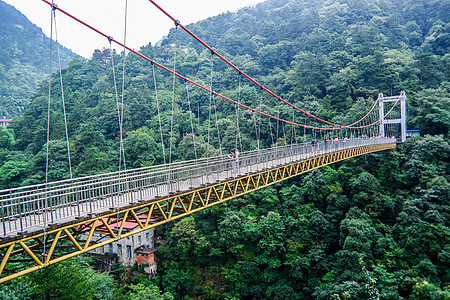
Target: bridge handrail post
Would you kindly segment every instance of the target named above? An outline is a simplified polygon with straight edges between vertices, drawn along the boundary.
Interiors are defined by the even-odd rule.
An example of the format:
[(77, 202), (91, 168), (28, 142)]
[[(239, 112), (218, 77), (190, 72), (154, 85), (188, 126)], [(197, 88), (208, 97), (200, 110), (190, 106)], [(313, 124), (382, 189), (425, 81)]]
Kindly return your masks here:
[(280, 155), (279, 151), (278, 146), (276, 146), (275, 151), (275, 165), (278, 166), (279, 162), (279, 155)]
[(133, 186), (134, 180), (133, 178), (135, 177), (135, 171), (133, 171), (133, 173), (131, 174), (133, 174), (131, 178), (129, 176), (125, 177), (127, 178), (127, 187), (130, 194), (131, 202), (134, 202), (134, 196), (133, 194), (134, 190)]
[(288, 159), (289, 163), (292, 161), (293, 151), (292, 147), (294, 146), (291, 144), (290, 145), (288, 148)]
[(75, 186), (75, 200), (77, 205), (77, 209), (78, 217), (80, 217), (81, 216), (79, 202), (80, 199), (79, 198), (78, 188), (77, 188), (75, 183), (73, 182), (72, 181), (72, 186)]
[(3, 236), (7, 235), (6, 234), (6, 226), (4, 216), (4, 205), (3, 200), (0, 200), (1, 202), (1, 216), (3, 231)]
[(305, 144), (305, 158), (309, 158), (313, 155), (310, 154), (312, 153), (312, 149), (311, 145), (307, 144), (306, 146)]
[[(182, 179), (183, 170), (181, 169), (174, 169), (176, 170), (172, 170), (173, 174), (172, 178), (173, 186), (174, 190), (177, 191), (179, 186), (179, 180)], [(172, 192), (174, 191), (172, 190), (171, 190)]]
[[(18, 214), (20, 227), (21, 229), (21, 231), (23, 231), (23, 227), (22, 212), (21, 203), (23, 206), (23, 202), (19, 200), (17, 204)], [(10, 194), (11, 196), (11, 192), (10, 190)]]
[(291, 153), (290, 158), (290, 163), (291, 163), (296, 160), (296, 144), (291, 144), (291, 150), (290, 148)]
[(168, 188), (167, 192), (167, 196), (169, 196), (171, 191), (172, 191), (172, 180), (173, 176), (172, 175), (172, 171), (169, 166), (169, 168), (167, 172), (167, 177), (168, 185), (167, 190)]
[(295, 162), (296, 154), (296, 144), (291, 144), (290, 151), (290, 162), (291, 164), (294, 160)]
[(311, 145), (308, 145), (306, 149), (305, 147), (306, 152), (305, 155), (306, 153), (306, 158), (310, 158), (312, 155), (312, 153), (313, 149)]
[(189, 183), (190, 187), (193, 187), (193, 183), (192, 180), (194, 175), (195, 169), (195, 168), (194, 166), (191, 170), (190, 168), (189, 177)]
[(48, 201), (50, 202), (50, 210), (51, 222), (54, 223), (55, 221), (54, 215), (53, 210), (54, 212), (53, 202), (53, 198), (52, 193), (49, 193)]
[(292, 161), (295, 160), (295, 151), (293, 147), (294, 147), (294, 144), (292, 144), (290, 145), (289, 154), (290, 152), (289, 157), (289, 163), (290, 163), (294, 162)]
[(291, 156), (290, 157), (291, 149), (292, 146), (288, 147), (290, 146), (286, 147), (286, 154), (285, 163), (287, 163)]
[(268, 163), (270, 159), (269, 153), (266, 151), (262, 151), (263, 163), (263, 169), (267, 169), (268, 167)]
[[(88, 187), (89, 203), (90, 212), (92, 215), (93, 211), (92, 202), (91, 185), (91, 181), (90, 179), (88, 185), (87, 189)], [(120, 187), (119, 188), (120, 190)]]
[(109, 183), (109, 197), (111, 200), (111, 208), (114, 208), (114, 198), (113, 187), (113, 183), (111, 180)]
[(151, 176), (150, 179), (150, 185), (153, 186), (156, 192), (156, 195), (154, 196), (158, 197), (160, 193), (159, 192), (159, 187), (158, 178), (162, 177), (160, 176), (162, 175), (158, 175), (154, 176)]
[(260, 164), (259, 166), (261, 159), (260, 154), (261, 152), (259, 147), (258, 146), (257, 153), (257, 158), (256, 171), (259, 171), (260, 169)]

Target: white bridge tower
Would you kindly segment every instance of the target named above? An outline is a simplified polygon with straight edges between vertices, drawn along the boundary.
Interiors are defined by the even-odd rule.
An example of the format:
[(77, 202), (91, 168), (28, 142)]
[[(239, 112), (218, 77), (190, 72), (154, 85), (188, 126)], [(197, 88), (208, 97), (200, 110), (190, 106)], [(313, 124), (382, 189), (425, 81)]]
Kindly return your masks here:
[[(385, 138), (385, 124), (401, 124), (401, 142), (405, 142), (406, 138), (406, 95), (404, 91), (402, 91), (399, 96), (395, 96), (385, 97), (381, 93), (379, 96), (379, 105), (380, 127), (380, 136)], [(391, 102), (395, 102), (398, 100), (400, 103), (400, 118), (391, 119), (387, 118), (385, 119), (384, 103)]]

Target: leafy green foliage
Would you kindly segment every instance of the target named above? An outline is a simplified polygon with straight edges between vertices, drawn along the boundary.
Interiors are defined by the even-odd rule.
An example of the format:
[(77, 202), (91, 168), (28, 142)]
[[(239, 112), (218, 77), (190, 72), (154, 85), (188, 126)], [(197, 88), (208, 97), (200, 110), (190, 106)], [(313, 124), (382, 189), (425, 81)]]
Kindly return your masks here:
[(148, 286), (148, 287), (142, 284), (138, 284), (136, 285), (132, 285), (128, 288), (131, 290), (128, 294), (126, 299), (129, 300), (172, 300), (175, 298), (168, 292), (167, 292), (161, 295), (161, 293), (157, 287), (153, 285)]
[[(355, 117), (362, 117), (379, 92), (392, 96), (405, 89), (408, 97), (408, 126), (423, 131), (424, 137), (410, 139), (397, 150), (350, 159), (261, 190), (162, 227), (163, 237), (158, 246), (159, 275), (150, 282), (146, 279), (122, 289), (118, 299), (327, 299), (331, 297), (344, 299), (386, 299), (446, 297), (450, 280), (450, 260), (448, 202), (450, 198), (449, 155), (449, 103), (448, 5), (445, 1), (413, 0), (334, 0), (328, 1), (270, 0), (234, 13), (227, 13), (187, 26), (216, 50), (270, 89), (291, 102), (320, 117), (341, 123), (351, 123)], [(91, 60), (74, 59), (63, 71), (68, 130), (74, 174), (80, 176), (116, 170), (119, 163), (119, 143), (122, 136), (128, 167), (136, 167), (224, 154), (231, 148), (253, 149), (278, 145), (297, 140), (306, 141), (305, 133), (255, 115), (181, 81), (135, 56), (128, 54), (124, 85), (123, 130), (119, 126), (121, 82), (115, 87), (113, 74), (121, 74), (121, 66), (111, 64), (124, 56), (104, 49), (95, 51)], [(304, 117), (262, 93), (184, 33), (172, 31), (160, 45), (142, 47), (139, 52), (165, 65), (176, 65), (176, 71), (208, 87), (212, 79), (214, 91), (275, 116), (304, 123)], [(7, 129), (0, 129), (0, 187), (5, 188), (42, 182), (46, 165), (48, 83), (44, 82), (38, 88), (25, 112)], [(68, 178), (68, 166), (59, 77), (54, 74), (51, 81), (50, 153), (50, 180)], [(97, 293), (82, 267), (67, 265), (73, 287), (80, 296), (88, 299)], [(49, 282), (30, 285), (29, 293), (45, 295), (45, 285), (60, 286), (58, 278)], [(65, 270), (47, 270), (51, 276), (61, 277)], [(16, 286), (18, 296), (29, 285)], [(367, 264), (361, 272), (360, 258)], [(1, 294), (12, 289), (2, 287)], [(318, 125), (307, 119), (307, 125)]]
[(90, 260), (87, 258), (79, 258), (64, 261), (55, 265), (50, 266), (14, 281), (4, 284), (0, 288), (0, 299), (83, 299), (96, 299), (100, 300), (115, 299), (115, 288), (113, 278), (105, 274), (95, 271), (88, 264)]
[[(1, 1), (0, 4), (0, 43), (2, 46), (0, 50), (0, 118), (6, 116), (11, 118), (16, 117), (22, 114), (28, 104), (30, 96), (35, 90), (41, 80), (48, 76), (49, 50), (50, 39), (43, 34), (42, 30), (33, 24), (23, 15), (13, 7)], [(60, 49), (61, 61), (63, 68), (75, 55), (70, 50), (63, 48)], [(53, 56), (54, 65), (58, 66), (58, 58), (55, 53)]]
[[(448, 143), (440, 136), (428, 136), (418, 139), (410, 139), (396, 151), (364, 156), (315, 171), (268, 188), (187, 218), (169, 226), (174, 229), (164, 231), (167, 241), (159, 249), (159, 273), (164, 277), (166, 273), (182, 272), (191, 285), (182, 292), (191, 297), (217, 298), (201, 288), (210, 280), (215, 280), (215, 291), (225, 298), (239, 298), (254, 297), (260, 299), (331, 299), (395, 299), (402, 298), (420, 299), (445, 298), (449, 277), (448, 217), (444, 210), (450, 199), (448, 177)], [(418, 177), (407, 177), (413, 166), (409, 162), (419, 154), (421, 165), (435, 165), (433, 169), (415, 173)], [(396, 157), (396, 168), (388, 175), (386, 161)], [(194, 250), (204, 245), (210, 249), (210, 253)], [(198, 272), (209, 275), (201, 281), (196, 280)], [(429, 289), (422, 283), (424, 279), (429, 283)], [(385, 180), (393, 177), (401, 178), (401, 180)]]

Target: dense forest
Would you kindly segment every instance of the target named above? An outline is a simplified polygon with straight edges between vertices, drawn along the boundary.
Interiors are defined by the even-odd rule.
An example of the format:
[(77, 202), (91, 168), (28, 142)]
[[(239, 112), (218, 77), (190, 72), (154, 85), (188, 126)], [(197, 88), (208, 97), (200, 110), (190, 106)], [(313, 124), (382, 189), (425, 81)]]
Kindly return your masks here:
[[(50, 39), (43, 34), (42, 30), (33, 24), (22, 14), (13, 7), (0, 0), (0, 107), (0, 117), (14, 118), (22, 114), (27, 105), (32, 94), (35, 90), (39, 82), (49, 75), (49, 47)], [(74, 58), (76, 55), (64, 47), (60, 46), (60, 50), (61, 63), (63, 67), (67, 66), (68, 61)], [(56, 62), (57, 57), (55, 53), (52, 58)]]
[[(450, 234), (449, 230), (450, 170), (449, 156), (450, 100), (450, 2), (435, 0), (308, 0), (269, 0), (256, 6), (221, 15), (187, 26), (219, 53), (264, 85), (290, 102), (325, 119), (343, 123), (349, 122), (380, 94), (396, 95), (405, 90), (408, 98), (408, 128), (421, 130), (422, 137), (409, 139), (395, 150), (355, 158), (317, 170), (158, 228), (162, 238), (158, 246), (158, 275), (150, 281), (138, 268), (109, 275), (94, 271), (86, 258), (73, 259), (0, 286), (0, 299), (385, 299), (450, 299)], [(122, 82), (124, 54), (101, 49), (94, 52), (91, 60), (75, 59), (62, 71), (73, 176), (117, 170), (119, 163), (119, 141), (122, 136), (127, 167), (132, 168), (162, 163), (168, 159), (168, 149), (172, 147), (171, 160), (194, 159), (193, 140), (199, 157), (227, 152), (237, 144), (237, 118), (243, 150), (256, 149), (255, 127), (260, 125), (261, 148), (294, 140), (309, 140), (313, 133), (257, 119), (248, 111), (236, 110), (235, 106), (185, 83), (133, 54), (126, 55), (124, 78)], [(290, 121), (293, 111), (260, 91), (179, 29), (174, 28), (160, 45), (148, 45), (139, 49), (142, 54), (206, 86), (212, 85), (214, 91)], [(0, 127), (0, 189), (43, 182), (45, 177), (48, 82), (42, 81), (36, 90), (26, 111), (6, 129)], [(69, 177), (59, 72), (52, 76), (49, 179), (57, 180)], [(123, 87), (123, 131), (119, 130), (118, 117)], [(273, 139), (275, 127), (281, 140)], [(298, 123), (305, 117), (297, 114)]]

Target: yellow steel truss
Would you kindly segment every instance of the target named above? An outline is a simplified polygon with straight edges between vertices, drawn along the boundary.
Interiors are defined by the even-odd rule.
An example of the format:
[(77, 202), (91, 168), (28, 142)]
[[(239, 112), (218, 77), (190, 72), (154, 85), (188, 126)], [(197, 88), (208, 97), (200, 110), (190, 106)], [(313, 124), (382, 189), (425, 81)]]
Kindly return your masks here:
[[(262, 188), (323, 166), (363, 154), (395, 148), (396, 143), (353, 148), (318, 156), (240, 177), (231, 179), (227, 181), (195, 189), (131, 207), (125, 208), (117, 212), (108, 213), (94, 217), (75, 223), (51, 229), (45, 232), (7, 242), (0, 245), (0, 283), (13, 279), (103, 246), (143, 231), (196, 212), (203, 209), (252, 192)], [(137, 225), (138, 229), (127, 232), (122, 221), (133, 222)], [(93, 237), (95, 233), (103, 234), (105, 240), (101, 242), (94, 242)], [(18, 263), (22, 265), (21, 269), (14, 270)], [(80, 238), (83, 233), (84, 238)]]

